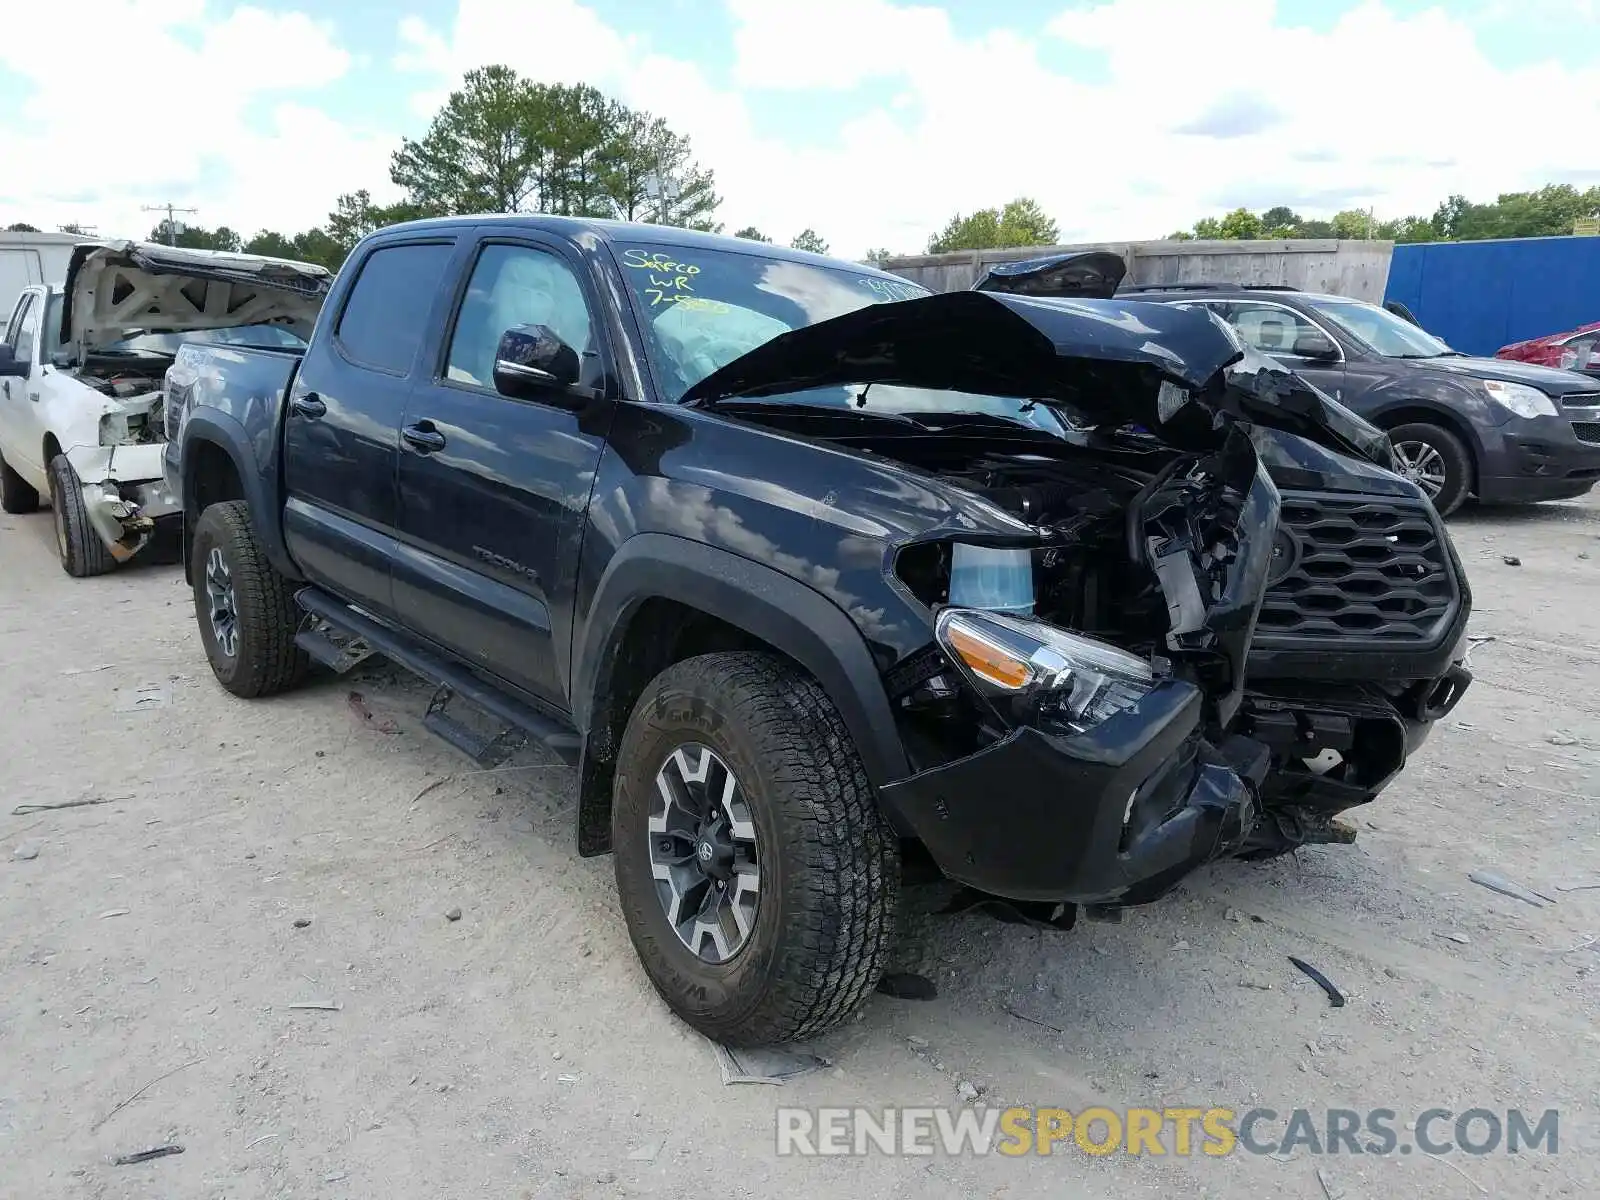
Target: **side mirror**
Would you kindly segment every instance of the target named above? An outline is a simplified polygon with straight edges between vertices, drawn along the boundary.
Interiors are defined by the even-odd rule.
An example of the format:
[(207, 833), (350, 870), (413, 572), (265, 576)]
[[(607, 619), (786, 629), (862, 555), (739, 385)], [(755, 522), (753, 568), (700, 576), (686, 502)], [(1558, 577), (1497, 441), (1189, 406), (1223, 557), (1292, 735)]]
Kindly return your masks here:
[(14, 349), (9, 343), (0, 343), (0, 378), (26, 378), (30, 373), (30, 364), (24, 360), (17, 360)]
[(1306, 330), (1297, 337), (1291, 352), (1295, 357), (1321, 361), (1336, 360), (1340, 357), (1340, 350), (1325, 334), (1317, 330)]
[(527, 399), (548, 399), (551, 393), (562, 393), (578, 382), (582, 370), (579, 353), (547, 325), (521, 325), (506, 330), (499, 339), (493, 373), (493, 382), (498, 392), (509, 397)]

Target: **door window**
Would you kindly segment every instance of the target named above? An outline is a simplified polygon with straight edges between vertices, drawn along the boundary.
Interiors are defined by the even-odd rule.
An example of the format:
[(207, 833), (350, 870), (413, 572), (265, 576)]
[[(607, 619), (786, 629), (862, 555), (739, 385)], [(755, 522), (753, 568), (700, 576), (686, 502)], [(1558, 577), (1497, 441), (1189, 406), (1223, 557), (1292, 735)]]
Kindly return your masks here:
[(335, 336), (342, 350), (355, 362), (390, 374), (405, 376), (425, 335), (427, 319), (454, 247), (446, 243), (418, 243), (381, 247), (367, 256), (342, 312)]
[(523, 246), (490, 244), (484, 248), (473, 271), (450, 342), (446, 373), (450, 380), (492, 387), (494, 362), (502, 333), (519, 325), (546, 325), (583, 356), (595, 349), (593, 320), (577, 276), (563, 259), (549, 252)]
[(1234, 301), (1216, 306), (1247, 344), (1265, 354), (1280, 357), (1321, 357), (1318, 350), (1327, 346), (1330, 341), (1318, 326), (1296, 312), (1276, 305), (1254, 304), (1248, 301)]
[(39, 325), (39, 308), (36, 295), (31, 294), (24, 300), (22, 310), (13, 320), (8, 340), (13, 349), (15, 359), (32, 363)]

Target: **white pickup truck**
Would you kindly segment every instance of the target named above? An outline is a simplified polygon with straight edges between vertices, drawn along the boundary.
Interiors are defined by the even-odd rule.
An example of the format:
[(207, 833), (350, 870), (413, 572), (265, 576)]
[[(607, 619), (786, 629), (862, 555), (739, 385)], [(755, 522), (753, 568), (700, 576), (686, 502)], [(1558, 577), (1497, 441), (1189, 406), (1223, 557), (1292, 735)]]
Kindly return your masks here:
[(292, 261), (130, 242), (99, 242), (75, 247), (63, 286), (34, 285), (21, 292), (0, 347), (0, 508), (12, 514), (34, 512), (46, 498), (52, 507), (63, 569), (75, 576), (102, 574), (144, 550), (161, 527), (181, 522), (181, 508), (162, 480), (163, 375), (185, 340), (294, 349), (307, 341), (332, 277), (324, 267)]

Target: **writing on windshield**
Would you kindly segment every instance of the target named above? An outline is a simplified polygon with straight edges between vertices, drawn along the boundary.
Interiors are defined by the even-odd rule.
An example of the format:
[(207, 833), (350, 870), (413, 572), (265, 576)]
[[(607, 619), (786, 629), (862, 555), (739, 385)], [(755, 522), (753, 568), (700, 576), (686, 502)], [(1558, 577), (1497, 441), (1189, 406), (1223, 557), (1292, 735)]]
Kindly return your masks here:
[(619, 247), (619, 262), (644, 326), (649, 356), (667, 399), (676, 400), (705, 376), (781, 334), (878, 303), (889, 303), (929, 295), (927, 290), (911, 282), (861, 271), (821, 267), (812, 263), (738, 251), (647, 245)]

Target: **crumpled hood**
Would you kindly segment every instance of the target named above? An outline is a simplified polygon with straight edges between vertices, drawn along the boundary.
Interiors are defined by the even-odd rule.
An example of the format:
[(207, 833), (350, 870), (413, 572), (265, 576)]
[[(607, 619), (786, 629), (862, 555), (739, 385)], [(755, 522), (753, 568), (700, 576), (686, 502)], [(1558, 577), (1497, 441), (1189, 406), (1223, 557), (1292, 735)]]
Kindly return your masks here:
[(185, 332), (259, 324), (279, 324), (308, 340), (333, 276), (324, 266), (253, 255), (170, 247), (158, 244), (122, 241), (81, 244), (74, 249), (64, 285), (63, 341), (80, 352), (97, 350), (137, 332)]
[(1594, 390), (1594, 379), (1577, 372), (1507, 359), (1464, 356), (1419, 360), (1417, 365), (1482, 380), (1497, 380), (1530, 385), (1552, 396)]
[(707, 405), (728, 398), (769, 396), (812, 388), (877, 383), (1030, 399), (1063, 407), (1076, 421), (1115, 426), (1138, 425), (1174, 447), (1199, 450), (1218, 448), (1225, 439), (1229, 416), (1283, 429), (1344, 450), (1372, 453), (1363, 443), (1384, 436), (1311, 385), (1253, 353), (1221, 322), (1207, 313), (1125, 299), (1044, 299), (986, 291), (964, 291), (874, 305), (780, 335), (707, 376), (685, 394), (684, 402)]

